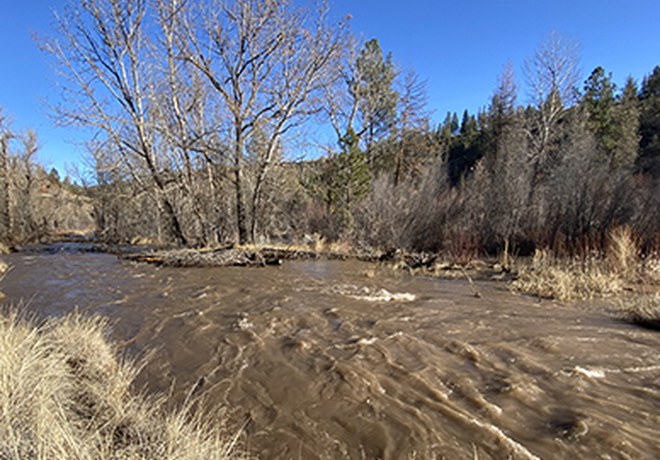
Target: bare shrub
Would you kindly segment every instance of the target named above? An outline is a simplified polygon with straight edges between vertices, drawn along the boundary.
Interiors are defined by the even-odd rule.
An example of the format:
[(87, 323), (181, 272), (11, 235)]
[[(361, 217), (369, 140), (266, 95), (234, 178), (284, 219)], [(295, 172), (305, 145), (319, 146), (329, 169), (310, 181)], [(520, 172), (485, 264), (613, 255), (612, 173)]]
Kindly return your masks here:
[(641, 263), (641, 271), (643, 276), (643, 280), (652, 284), (660, 284), (660, 257), (658, 257), (658, 254), (652, 254), (646, 256)]
[(358, 241), (364, 242), (369, 246), (383, 248), (395, 248), (408, 246), (406, 235), (412, 216), (414, 206), (419, 198), (419, 191), (411, 184), (400, 184), (398, 187), (388, 175), (382, 175), (374, 181), (372, 190), (366, 198), (360, 203), (355, 213), (355, 227), (354, 238)]
[(472, 225), (476, 221), (471, 213), (477, 209), (470, 207), (470, 194), (456, 187), (450, 187), (446, 162), (437, 162), (429, 167), (428, 171), (422, 179), (418, 199), (414, 201), (406, 236), (408, 248), (418, 251), (427, 251), (438, 252), (453, 244), (453, 237), (462, 234), (471, 234), (474, 229)]

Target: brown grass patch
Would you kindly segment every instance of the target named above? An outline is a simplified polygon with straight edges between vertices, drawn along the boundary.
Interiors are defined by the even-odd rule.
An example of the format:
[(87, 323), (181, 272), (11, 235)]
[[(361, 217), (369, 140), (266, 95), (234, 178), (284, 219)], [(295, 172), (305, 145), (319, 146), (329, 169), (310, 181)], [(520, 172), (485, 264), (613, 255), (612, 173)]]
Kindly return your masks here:
[(640, 261), (639, 246), (630, 227), (618, 227), (611, 231), (608, 237), (606, 252), (606, 257), (607, 267), (612, 272), (619, 275), (623, 279), (633, 281), (638, 275), (638, 271), (640, 267)]
[(519, 268), (517, 279), (512, 284), (513, 289), (522, 292), (533, 294), (543, 298), (554, 299), (562, 301), (577, 299), (589, 299), (614, 295), (623, 291), (625, 284), (621, 276), (607, 268), (600, 260), (593, 258), (582, 260), (561, 260), (554, 257), (547, 251), (536, 251), (532, 261), (531, 265)]
[(137, 371), (135, 365), (118, 359), (117, 351), (106, 339), (106, 322), (97, 318), (86, 318), (76, 315), (50, 320), (38, 327), (15, 312), (0, 313), (0, 458), (9, 460), (28, 459), (214, 459), (239, 458), (234, 449), (235, 440), (193, 414), (189, 406), (173, 413), (163, 410), (164, 400), (133, 394), (131, 386)]
[(642, 260), (639, 247), (631, 230), (627, 227), (621, 227), (612, 231), (608, 237), (608, 243), (604, 254), (597, 254), (576, 259), (558, 259), (546, 250), (536, 251), (530, 265), (519, 268), (517, 278), (512, 284), (513, 289), (546, 298), (561, 300), (588, 299), (617, 295), (627, 290), (634, 291), (643, 291), (646, 287), (657, 285), (660, 281), (660, 262), (656, 257), (648, 256)]
[(623, 319), (634, 324), (653, 329), (660, 330), (660, 292), (653, 294), (643, 294), (620, 300), (618, 304), (621, 311)]

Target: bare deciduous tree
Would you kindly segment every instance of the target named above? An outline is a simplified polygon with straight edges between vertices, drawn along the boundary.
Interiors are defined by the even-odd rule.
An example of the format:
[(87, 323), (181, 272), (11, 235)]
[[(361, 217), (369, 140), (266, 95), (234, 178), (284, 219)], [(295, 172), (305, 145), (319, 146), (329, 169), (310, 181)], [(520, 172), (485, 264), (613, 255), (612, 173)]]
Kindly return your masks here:
[(396, 128), (398, 140), (394, 153), (394, 186), (398, 185), (406, 174), (413, 173), (417, 165), (421, 163), (423, 159), (414, 159), (415, 154), (420, 152), (415, 152), (416, 149), (427, 150), (416, 142), (424, 133), (429, 131), (429, 114), (426, 108), (427, 101), (426, 88), (426, 82), (420, 79), (416, 73), (411, 70), (405, 74), (399, 94), (399, 111)]
[(549, 147), (556, 133), (558, 123), (566, 109), (574, 103), (577, 97), (576, 87), (580, 80), (579, 55), (579, 46), (574, 42), (562, 37), (556, 32), (552, 32), (536, 51), (533, 57), (525, 63), (524, 73), (530, 92), (530, 99), (537, 112), (529, 129), (533, 147), (530, 153), (535, 163), (542, 163), (548, 154)]
[[(265, 179), (276, 163), (276, 152), (285, 135), (320, 110), (319, 98), (321, 89), (329, 85), (328, 80), (337, 76), (334, 67), (343, 53), (345, 42), (345, 30), (342, 26), (334, 27), (328, 23), (326, 6), (322, 4), (316, 12), (296, 9), (290, 1), (261, 0), (245, 0), (233, 2), (213, 1), (204, 6), (197, 20), (188, 22), (182, 39), (185, 43), (185, 60), (201, 72), (228, 112), (225, 123), (215, 129), (226, 134), (226, 142), (230, 148), (234, 180), (237, 225), (240, 243), (254, 240)], [(258, 129), (266, 136), (265, 144), (254, 161), (254, 182), (248, 191), (246, 185), (247, 144)]]
[(155, 192), (168, 220), (168, 230), (174, 240), (183, 244), (187, 242), (175, 205), (169, 195), (167, 178), (154, 125), (154, 64), (153, 45), (148, 34), (148, 2), (144, 0), (81, 0), (76, 8), (69, 7), (58, 18), (59, 39), (44, 43), (42, 47), (57, 59), (68, 84), (65, 88), (64, 103), (56, 108), (62, 122), (80, 125), (94, 129), (112, 143), (122, 166), (130, 172), (132, 179), (146, 190)]
[(0, 223), (0, 230), (6, 235), (11, 234), (12, 226), (12, 222), (10, 209), (11, 197), (11, 186), (10, 184), (11, 176), (9, 160), (9, 140), (15, 136), (9, 128), (8, 123), (1, 111), (0, 113), (0, 172), (2, 175), (2, 209), (0, 215), (2, 220)]

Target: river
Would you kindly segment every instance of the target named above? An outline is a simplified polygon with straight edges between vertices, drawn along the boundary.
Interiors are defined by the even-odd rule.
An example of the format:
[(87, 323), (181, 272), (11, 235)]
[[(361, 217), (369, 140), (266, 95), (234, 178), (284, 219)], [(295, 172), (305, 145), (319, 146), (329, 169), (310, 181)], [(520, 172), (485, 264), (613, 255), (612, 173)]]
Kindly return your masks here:
[(210, 417), (220, 413), (234, 430), (243, 429), (243, 444), (260, 459), (381, 459), (592, 458), (645, 459), (660, 458), (660, 333), (620, 322), (604, 303), (563, 305), (510, 293), (502, 283), (478, 283), (479, 298), (467, 282), (415, 277), (359, 262), (323, 261), (288, 262), (281, 267), (249, 268), (167, 268), (129, 262), (108, 254), (78, 252), (75, 246), (59, 245), (59, 251), (13, 254), (4, 258), (13, 267), (0, 284), (8, 302), (41, 316), (61, 315), (74, 310), (106, 316), (113, 322), (112, 337), (126, 356), (147, 358), (138, 383), (148, 391), (166, 393), (180, 403), (189, 393), (203, 397)]

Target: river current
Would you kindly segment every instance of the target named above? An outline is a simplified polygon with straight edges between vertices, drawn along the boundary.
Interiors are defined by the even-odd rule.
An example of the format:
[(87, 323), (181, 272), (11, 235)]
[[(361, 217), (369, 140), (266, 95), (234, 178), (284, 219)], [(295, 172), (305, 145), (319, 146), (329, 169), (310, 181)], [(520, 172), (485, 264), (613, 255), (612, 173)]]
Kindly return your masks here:
[(138, 382), (145, 391), (169, 394), (176, 404), (193, 395), (203, 399), (208, 416), (226, 419), (230, 430), (242, 430), (242, 444), (260, 459), (504, 459), (565, 458), (660, 459), (660, 333), (623, 323), (603, 303), (564, 305), (510, 293), (502, 283), (477, 283), (478, 297), (468, 282), (415, 277), (359, 262), (323, 261), (288, 262), (281, 267), (249, 268), (166, 268), (128, 262), (107, 254), (77, 252), (63, 244), (60, 251), (16, 254), (4, 258), (13, 267), (0, 284), (8, 302), (40, 316), (61, 315), (74, 310), (108, 317), (112, 323), (112, 337), (125, 355), (146, 360)]

